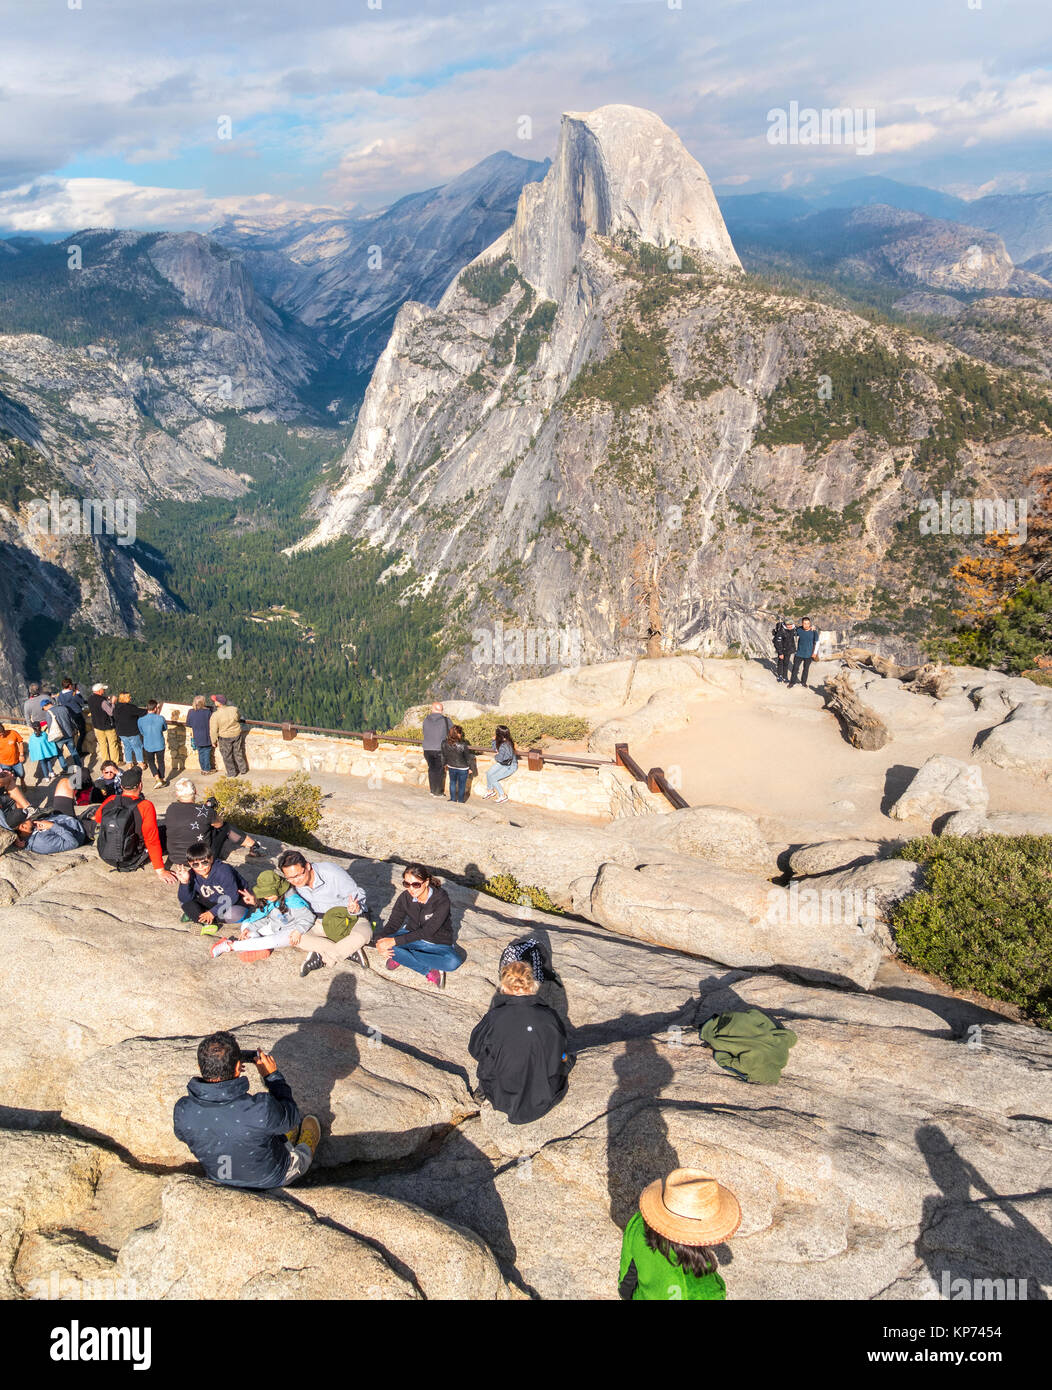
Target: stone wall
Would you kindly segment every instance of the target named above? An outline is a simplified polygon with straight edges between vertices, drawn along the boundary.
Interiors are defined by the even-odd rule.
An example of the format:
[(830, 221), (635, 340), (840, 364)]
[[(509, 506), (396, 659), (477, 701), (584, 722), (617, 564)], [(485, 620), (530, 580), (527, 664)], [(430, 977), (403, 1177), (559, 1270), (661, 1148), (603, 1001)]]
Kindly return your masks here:
[[(298, 733), (293, 740), (284, 740), (280, 733), (252, 729), (246, 743), (249, 765), (252, 770), (346, 775), (374, 779), (372, 785), (384, 783), (426, 787), (428, 783), (426, 763), (419, 748), (381, 742), (377, 750), (368, 753), (359, 741)], [(663, 796), (651, 793), (623, 769), (609, 764), (596, 769), (546, 765), (540, 772), (531, 772), (523, 755), (517, 772), (503, 784), (510, 798), (519, 803), (607, 820), (627, 815), (660, 814), (672, 809)], [(488, 755), (478, 755), (479, 776), (469, 779), (469, 795), (477, 797), (486, 795), (485, 775), (493, 760)]]

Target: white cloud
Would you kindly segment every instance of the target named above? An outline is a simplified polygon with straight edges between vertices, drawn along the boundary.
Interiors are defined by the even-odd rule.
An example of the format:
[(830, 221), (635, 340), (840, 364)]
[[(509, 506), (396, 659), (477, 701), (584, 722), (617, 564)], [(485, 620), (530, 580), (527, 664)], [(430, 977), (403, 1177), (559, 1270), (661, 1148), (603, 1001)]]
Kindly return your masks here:
[(65, 232), (90, 227), (189, 229), (205, 230), (229, 215), (301, 215), (308, 210), (303, 205), (272, 195), (214, 198), (199, 190), (140, 186), (124, 180), (99, 178), (43, 179), (0, 193), (0, 226), (23, 233), (44, 233)]

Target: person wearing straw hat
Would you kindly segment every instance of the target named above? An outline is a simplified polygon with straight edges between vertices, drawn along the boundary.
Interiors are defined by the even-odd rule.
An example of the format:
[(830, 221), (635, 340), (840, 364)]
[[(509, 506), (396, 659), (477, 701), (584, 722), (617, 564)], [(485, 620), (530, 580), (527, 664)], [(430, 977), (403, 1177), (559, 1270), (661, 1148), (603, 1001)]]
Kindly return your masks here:
[(674, 1301), (679, 1300), (725, 1300), (726, 1286), (718, 1271), (711, 1247), (723, 1243), (739, 1229), (742, 1213), (734, 1193), (702, 1170), (676, 1169), (665, 1178), (655, 1180), (641, 1194), (638, 1211), (631, 1218), (624, 1232), (618, 1290), (624, 1300)]

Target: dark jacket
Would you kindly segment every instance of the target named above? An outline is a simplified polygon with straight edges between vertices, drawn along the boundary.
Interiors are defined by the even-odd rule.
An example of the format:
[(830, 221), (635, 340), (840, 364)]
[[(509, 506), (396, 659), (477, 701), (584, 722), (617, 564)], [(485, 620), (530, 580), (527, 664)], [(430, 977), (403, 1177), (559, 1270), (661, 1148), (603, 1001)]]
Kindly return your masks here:
[(85, 703), (84, 697), (76, 690), (64, 690), (56, 697), (59, 703), (71, 710), (77, 720), (82, 719)]
[(567, 1047), (567, 1032), (558, 1014), (535, 997), (500, 994), (487, 1014), (474, 1029), (469, 1040), (469, 1051), (478, 1064), (479, 1084), (496, 1110), (506, 1114), (510, 1124), (524, 1124), (540, 1118), (560, 1100), (567, 1088), (568, 1062), (564, 1060)]
[(201, 803), (176, 802), (171, 803), (166, 810), (164, 819), (167, 851), (171, 864), (185, 863), (189, 846), (199, 840), (211, 845), (212, 830), (211, 821), (219, 818), (217, 811), (213, 808)]
[(178, 900), (186, 915), (193, 921), (198, 921), (202, 912), (220, 913), (226, 907), (243, 905), (238, 891), (246, 886), (239, 873), (229, 865), (215, 860), (207, 878), (192, 870), (189, 884), (180, 884), (178, 890)]
[(267, 1092), (249, 1095), (249, 1080), (245, 1075), (223, 1082), (206, 1082), (196, 1077), (187, 1084), (188, 1095), (177, 1100), (173, 1117), (175, 1137), (188, 1146), (212, 1181), (228, 1186), (263, 1189), (281, 1186), (291, 1157), (285, 1143), (287, 1132), (297, 1128), (302, 1118), (288, 1085), (279, 1070), (266, 1077)]
[(422, 732), (423, 737), (422, 746), (424, 751), (439, 751), (446, 737), (451, 726), (451, 720), (443, 714), (432, 712), (423, 719)]
[(103, 709), (103, 702), (111, 703), (106, 695), (93, 693), (88, 697), (87, 705), (91, 715), (92, 724), (94, 729), (103, 731), (112, 730), (114, 726), (113, 717)]
[(118, 702), (114, 706), (114, 714), (113, 719), (114, 727), (119, 737), (124, 738), (140, 737), (138, 720), (146, 714), (147, 710), (130, 702)]
[(797, 628), (796, 655), (802, 658), (813, 658), (819, 635), (817, 630), (813, 628), (809, 629)]
[(394, 936), (404, 924), (408, 924), (408, 930), (398, 938), (398, 944), (403, 946), (419, 940), (436, 944), (453, 945), (450, 901), (444, 889), (433, 884), (431, 893), (426, 903), (419, 903), (412, 899), (407, 890), (403, 890), (393, 905), (385, 928), (379, 928), (373, 936)]
[(470, 751), (470, 745), (464, 740), (452, 741), (447, 737), (442, 744), (441, 750), (446, 768), (473, 769), (474, 759)]
[(186, 723), (192, 733), (194, 743), (197, 749), (211, 746), (210, 729), (211, 712), (207, 709), (195, 710), (191, 709), (186, 715)]
[(775, 652), (780, 656), (791, 655), (795, 652), (798, 628), (787, 629), (784, 624), (778, 623), (772, 633)]

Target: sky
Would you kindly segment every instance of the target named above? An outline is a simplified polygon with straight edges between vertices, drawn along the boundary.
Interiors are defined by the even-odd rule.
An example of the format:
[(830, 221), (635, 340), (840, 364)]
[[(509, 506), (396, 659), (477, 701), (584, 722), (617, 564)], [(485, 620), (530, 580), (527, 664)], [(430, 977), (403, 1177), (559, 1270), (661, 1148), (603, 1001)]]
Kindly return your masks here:
[[(230, 214), (287, 216), (314, 207), (367, 210), (444, 181), (500, 148), (533, 160), (555, 155), (561, 112), (624, 102), (656, 111), (678, 133), (720, 192), (802, 191), (874, 173), (963, 195), (1052, 190), (1052, 28), (1048, 0), (560, 0), (439, 3), (428, 0), (0, 0), (0, 229), (49, 235), (93, 225), (208, 229)], [(790, 110), (856, 108), (874, 139), (852, 143), (772, 143), (773, 112)]]

